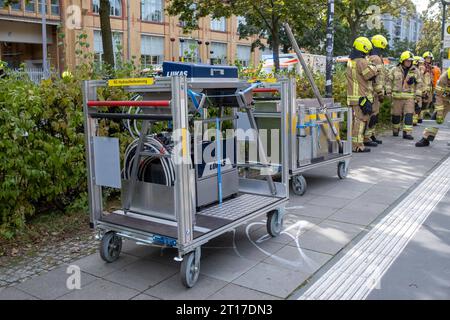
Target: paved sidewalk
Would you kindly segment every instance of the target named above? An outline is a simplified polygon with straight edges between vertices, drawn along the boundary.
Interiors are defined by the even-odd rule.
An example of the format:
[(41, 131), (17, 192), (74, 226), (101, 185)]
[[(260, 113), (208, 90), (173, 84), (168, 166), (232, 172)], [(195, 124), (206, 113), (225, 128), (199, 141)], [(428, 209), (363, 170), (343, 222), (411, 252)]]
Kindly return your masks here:
[(373, 290), (367, 298), (371, 300), (382, 299), (393, 299), (397, 300), (412, 299), (431, 299), (435, 300), (440, 299), (446, 300), (450, 299), (450, 191), (446, 196), (434, 210), (405, 249), (400, 256), (383, 277), (380, 282), (377, 290)]
[[(112, 264), (106, 264), (95, 254), (67, 264), (11, 288), (0, 290), (0, 299), (231, 299), (235, 300), (256, 299), (286, 299), (317, 272), (375, 220), (385, 213), (408, 189), (421, 181), (425, 174), (450, 153), (445, 143), (450, 140), (450, 132), (442, 131), (431, 148), (416, 149), (413, 142), (405, 141), (401, 138), (383, 137), (384, 144), (370, 154), (354, 155), (348, 179), (342, 181), (337, 178), (335, 166), (309, 172), (306, 176), (309, 187), (306, 195), (302, 197), (291, 195), (285, 220), (285, 230), (280, 237), (271, 239), (267, 236), (263, 217), (245, 226), (238, 228), (235, 233), (228, 233), (212, 241), (202, 248), (201, 274), (197, 286), (187, 291), (179, 281), (179, 264), (173, 260), (176, 251), (140, 246), (124, 241), (123, 253), (120, 259)], [(66, 281), (69, 276), (66, 272), (68, 265), (78, 265), (82, 271), (81, 290), (67, 290)], [(419, 129), (415, 129), (415, 136), (420, 137)]]

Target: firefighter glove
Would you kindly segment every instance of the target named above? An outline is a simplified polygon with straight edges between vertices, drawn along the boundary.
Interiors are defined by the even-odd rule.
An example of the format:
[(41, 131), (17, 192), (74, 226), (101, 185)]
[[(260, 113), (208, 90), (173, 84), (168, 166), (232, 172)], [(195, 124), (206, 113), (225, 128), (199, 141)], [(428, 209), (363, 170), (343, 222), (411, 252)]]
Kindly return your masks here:
[(361, 97), (359, 100), (359, 105), (364, 115), (369, 115), (371, 114), (373, 110), (372, 106), (372, 102), (366, 97)]

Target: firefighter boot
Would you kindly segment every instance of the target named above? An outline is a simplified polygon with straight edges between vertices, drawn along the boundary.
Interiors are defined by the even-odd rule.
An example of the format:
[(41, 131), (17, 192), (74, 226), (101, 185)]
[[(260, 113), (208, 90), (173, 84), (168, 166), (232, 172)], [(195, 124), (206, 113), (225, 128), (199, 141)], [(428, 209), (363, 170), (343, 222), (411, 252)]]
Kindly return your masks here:
[(418, 142), (417, 142), (415, 146), (418, 147), (426, 147), (430, 146), (430, 141), (427, 139), (423, 138)]

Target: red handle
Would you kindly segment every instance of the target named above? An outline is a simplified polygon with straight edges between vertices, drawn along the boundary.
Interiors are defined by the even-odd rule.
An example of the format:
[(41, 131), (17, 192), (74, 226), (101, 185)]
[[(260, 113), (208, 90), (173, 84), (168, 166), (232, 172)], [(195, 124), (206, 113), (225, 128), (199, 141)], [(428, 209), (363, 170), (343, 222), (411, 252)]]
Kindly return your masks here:
[(278, 89), (270, 88), (257, 88), (252, 91), (255, 93), (277, 93), (279, 90)]
[(88, 101), (87, 103), (88, 107), (169, 107), (170, 105), (170, 101), (166, 100), (163, 100), (159, 101)]

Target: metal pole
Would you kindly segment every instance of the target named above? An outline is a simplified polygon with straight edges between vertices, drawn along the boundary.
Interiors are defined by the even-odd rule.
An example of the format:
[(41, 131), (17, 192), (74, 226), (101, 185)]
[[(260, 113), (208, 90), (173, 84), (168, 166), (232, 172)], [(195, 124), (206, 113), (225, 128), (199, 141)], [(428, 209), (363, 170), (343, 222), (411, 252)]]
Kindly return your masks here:
[(325, 111), (325, 116), (328, 124), (333, 133), (333, 135), (341, 148), (342, 146), (342, 142), (340, 138), (339, 134), (336, 128), (330, 118), (327, 112), (327, 107), (314, 80), (313, 76), (306, 63), (291, 28), (288, 23), (283, 23), (288, 37), (292, 45), (294, 50), (298, 57), (305, 74), (313, 90), (315, 96), (320, 106), (320, 109)]
[(441, 67), (443, 70), (443, 61), (445, 57), (444, 56), (444, 50), (445, 52), (444, 44), (445, 32), (446, 14), (447, 1), (442, 1), (443, 8), (442, 21), (442, 31), (441, 37), (442, 41), (441, 46), (441, 58), (440, 56)]
[(326, 63), (326, 91), (325, 98), (333, 98), (333, 87), (332, 83), (333, 79), (333, 62), (334, 40), (334, 0), (328, 0), (327, 31), (327, 43), (326, 48), (327, 52)]
[(127, 0), (127, 60), (130, 61), (131, 59), (131, 23), (130, 4), (130, 0)]
[(46, 15), (46, 1), (48, 0), (41, 0), (41, 5), (42, 25), (42, 50), (43, 60), (42, 58), (43, 64), (43, 78), (46, 79), (49, 75), (48, 65), (47, 58), (47, 36)]

